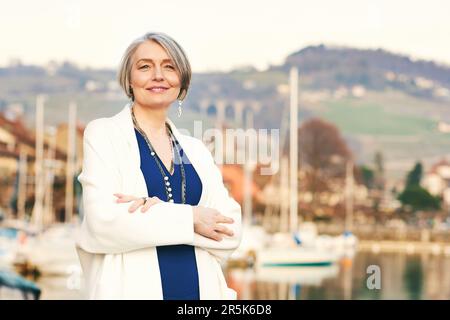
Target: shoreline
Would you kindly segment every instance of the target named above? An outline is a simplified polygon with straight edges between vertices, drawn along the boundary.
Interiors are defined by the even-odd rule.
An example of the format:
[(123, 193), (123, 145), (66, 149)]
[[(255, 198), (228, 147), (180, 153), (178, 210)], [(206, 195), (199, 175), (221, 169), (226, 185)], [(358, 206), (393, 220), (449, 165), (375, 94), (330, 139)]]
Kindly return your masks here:
[(375, 253), (379, 253), (394, 252), (392, 253), (404, 252), (409, 254), (420, 253), (429, 253), (437, 255), (443, 255), (450, 256), (450, 243), (444, 242), (409, 241), (388, 240), (361, 240), (358, 242), (358, 246), (357, 250), (366, 252), (369, 251)]

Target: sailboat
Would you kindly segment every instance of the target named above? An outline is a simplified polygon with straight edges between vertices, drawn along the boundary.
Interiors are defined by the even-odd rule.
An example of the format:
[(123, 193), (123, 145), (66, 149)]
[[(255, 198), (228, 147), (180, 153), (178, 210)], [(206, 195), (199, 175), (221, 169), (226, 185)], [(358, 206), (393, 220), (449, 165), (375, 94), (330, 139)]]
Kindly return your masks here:
[(34, 269), (35, 269), (43, 276), (69, 276), (76, 272), (81, 274), (81, 269), (75, 247), (75, 242), (74, 237), (76, 226), (73, 224), (62, 224), (53, 225), (41, 233), (22, 250), (22, 254), (26, 257), (26, 263)]
[[(334, 265), (338, 260), (339, 256), (332, 251), (324, 250), (315, 246), (304, 246), (299, 235), (298, 212), (298, 138), (297, 134), (298, 122), (298, 72), (297, 68), (293, 67), (290, 72), (290, 159), (289, 163), (290, 167), (289, 173), (290, 183), (288, 188), (286, 179), (287, 173), (287, 160), (282, 158), (281, 169), (282, 171), (280, 179), (282, 183), (280, 187), (280, 191), (289, 190), (289, 196), (289, 232), (279, 232), (272, 235), (268, 246), (258, 249), (256, 253), (257, 260), (256, 265), (257, 268), (264, 267), (324, 267)], [(283, 219), (283, 215), (287, 214), (286, 201), (281, 201), (281, 220), (284, 221), (288, 219)]]
[(313, 246), (309, 247), (303, 246), (294, 233), (277, 233), (272, 236), (272, 240), (270, 246), (257, 251), (257, 267), (326, 267), (335, 264), (339, 259), (339, 255), (333, 251), (325, 250), (321, 248)]
[[(44, 168), (43, 132), (44, 110), (43, 99), (38, 99), (36, 117), (36, 169), (36, 185), (35, 189), (36, 193), (35, 199), (36, 199), (31, 221), (38, 231), (37, 235), (20, 248), (18, 253), (21, 257), (22, 263), (25, 267), (34, 270), (38, 270), (41, 275), (69, 275), (74, 273), (74, 270), (81, 273), (81, 269), (75, 247), (75, 235), (76, 223), (72, 221), (73, 187), (72, 183), (74, 174), (75, 148), (75, 139), (76, 103), (71, 103), (69, 107), (69, 116), (68, 153), (66, 181), (66, 219), (65, 223), (58, 224), (52, 223), (52, 194), (53, 190), (52, 186), (53, 182), (45, 179), (46, 176), (53, 176), (44, 170), (53, 170), (52, 165), (48, 168)], [(52, 162), (54, 158), (54, 151), (55, 145), (53, 140), (47, 162)]]

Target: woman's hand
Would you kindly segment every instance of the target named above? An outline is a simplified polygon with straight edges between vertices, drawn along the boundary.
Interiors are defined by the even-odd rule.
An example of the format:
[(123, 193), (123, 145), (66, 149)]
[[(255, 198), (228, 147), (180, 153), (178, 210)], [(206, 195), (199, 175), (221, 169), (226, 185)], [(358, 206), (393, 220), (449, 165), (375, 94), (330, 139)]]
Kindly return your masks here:
[(118, 193), (113, 194), (118, 198), (115, 203), (124, 203), (133, 201), (132, 205), (129, 207), (128, 211), (131, 213), (135, 212), (140, 206), (142, 206), (141, 211), (143, 213), (147, 211), (151, 206), (157, 203), (162, 202), (158, 197), (146, 197), (145, 199), (141, 197), (137, 197)]
[(193, 207), (194, 223), (194, 232), (217, 241), (221, 241), (224, 235), (232, 236), (235, 234), (230, 229), (218, 223), (232, 223), (235, 221), (233, 219), (223, 215), (218, 211), (214, 209), (200, 206)]

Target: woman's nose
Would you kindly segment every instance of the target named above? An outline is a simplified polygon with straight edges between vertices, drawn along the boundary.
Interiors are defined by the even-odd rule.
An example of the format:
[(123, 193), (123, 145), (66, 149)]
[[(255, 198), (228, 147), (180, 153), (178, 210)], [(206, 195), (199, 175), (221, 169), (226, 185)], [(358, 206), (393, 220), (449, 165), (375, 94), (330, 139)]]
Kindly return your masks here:
[(162, 80), (163, 78), (163, 76), (162, 71), (160, 67), (155, 67), (154, 70), (153, 76), (154, 80)]

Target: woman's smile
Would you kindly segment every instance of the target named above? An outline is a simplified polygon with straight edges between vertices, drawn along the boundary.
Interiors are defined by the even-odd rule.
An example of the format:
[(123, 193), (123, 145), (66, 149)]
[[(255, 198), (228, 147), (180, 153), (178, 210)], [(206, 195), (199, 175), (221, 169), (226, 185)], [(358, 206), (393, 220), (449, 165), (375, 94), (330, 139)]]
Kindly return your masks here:
[(169, 88), (161, 86), (153, 86), (155, 87), (146, 88), (147, 91), (154, 93), (162, 93), (168, 90)]

